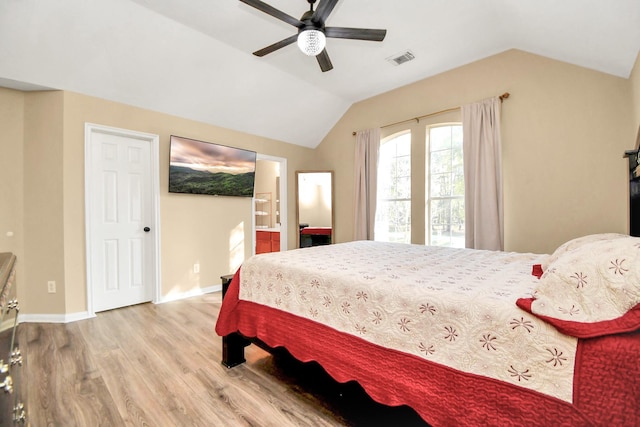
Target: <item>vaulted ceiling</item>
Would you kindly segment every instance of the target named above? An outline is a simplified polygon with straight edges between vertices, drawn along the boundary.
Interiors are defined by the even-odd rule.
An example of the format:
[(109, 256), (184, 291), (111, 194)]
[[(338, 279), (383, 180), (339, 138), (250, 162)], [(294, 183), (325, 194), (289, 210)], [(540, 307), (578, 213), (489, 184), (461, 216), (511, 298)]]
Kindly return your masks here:
[[(330, 72), (321, 72), (315, 58), (303, 55), (294, 44), (259, 59), (251, 53), (296, 33), (296, 28), (235, 0), (0, 0), (0, 85), (25, 90), (48, 88), (73, 91), (304, 146), (315, 147), (353, 103), (509, 49), (519, 49), (625, 78), (629, 77), (640, 48), (640, 0), (340, 0), (326, 22), (327, 26), (377, 28), (388, 29), (383, 43), (329, 38), (326, 46), (334, 67)], [(298, 19), (309, 7), (307, 0), (265, 0), (269, 4)], [(409, 49), (416, 58), (398, 67), (385, 60)]]

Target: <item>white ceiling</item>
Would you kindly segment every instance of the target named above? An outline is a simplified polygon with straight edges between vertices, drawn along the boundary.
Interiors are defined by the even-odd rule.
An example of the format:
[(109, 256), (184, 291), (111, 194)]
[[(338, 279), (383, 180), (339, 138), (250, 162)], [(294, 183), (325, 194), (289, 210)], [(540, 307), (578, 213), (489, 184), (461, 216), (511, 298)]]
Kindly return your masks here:
[[(327, 49), (335, 69), (322, 74), (315, 59), (302, 54), (294, 44), (259, 59), (252, 52), (296, 33), (295, 28), (236, 0), (0, 0), (0, 85), (23, 90), (49, 88), (74, 91), (308, 147), (315, 147), (354, 102), (512, 48), (553, 58), (625, 78), (629, 77), (640, 48), (640, 0), (340, 0), (326, 22), (327, 26), (387, 28), (387, 37), (382, 43), (328, 38)], [(306, 0), (265, 0), (269, 4), (296, 18), (309, 9)], [(411, 49), (416, 60), (396, 67), (384, 59)]]

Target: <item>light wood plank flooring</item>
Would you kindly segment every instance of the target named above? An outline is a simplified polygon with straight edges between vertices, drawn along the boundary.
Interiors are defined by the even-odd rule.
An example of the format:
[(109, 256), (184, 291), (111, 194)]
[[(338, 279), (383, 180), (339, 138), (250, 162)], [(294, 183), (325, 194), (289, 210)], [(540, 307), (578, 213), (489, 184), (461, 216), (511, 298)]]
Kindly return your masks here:
[(253, 345), (246, 349), (247, 363), (229, 370), (221, 365), (221, 339), (213, 332), (221, 301), (220, 292), (159, 305), (145, 304), (99, 313), (96, 318), (67, 324), (22, 324), (20, 333), (27, 344), (27, 361), (28, 414), (31, 426), (341, 426), (425, 426), (424, 422), (409, 407), (392, 408), (374, 403), (355, 383), (337, 384), (315, 363), (302, 364), (286, 354), (271, 355)]

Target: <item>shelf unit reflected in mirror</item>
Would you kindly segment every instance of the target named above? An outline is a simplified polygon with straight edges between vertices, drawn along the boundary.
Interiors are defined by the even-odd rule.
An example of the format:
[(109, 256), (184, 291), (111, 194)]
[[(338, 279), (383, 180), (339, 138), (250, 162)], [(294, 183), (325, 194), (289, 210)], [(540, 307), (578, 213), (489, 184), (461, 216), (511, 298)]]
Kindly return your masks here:
[(272, 211), (272, 196), (270, 192), (263, 192), (257, 193), (254, 200), (255, 204), (255, 224), (256, 229), (266, 229), (272, 227), (271, 223)]

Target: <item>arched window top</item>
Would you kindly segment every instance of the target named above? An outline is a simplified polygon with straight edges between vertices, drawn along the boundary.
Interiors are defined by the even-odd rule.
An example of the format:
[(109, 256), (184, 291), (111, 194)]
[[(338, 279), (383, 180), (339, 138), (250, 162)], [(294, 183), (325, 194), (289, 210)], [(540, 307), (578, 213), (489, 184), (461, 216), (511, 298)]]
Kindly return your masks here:
[(411, 243), (411, 131), (401, 131), (381, 140), (378, 164), (377, 205), (376, 209), (375, 240), (382, 241)]

